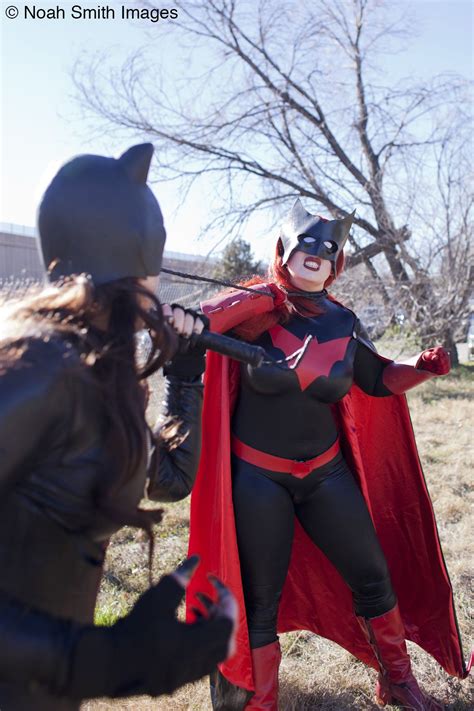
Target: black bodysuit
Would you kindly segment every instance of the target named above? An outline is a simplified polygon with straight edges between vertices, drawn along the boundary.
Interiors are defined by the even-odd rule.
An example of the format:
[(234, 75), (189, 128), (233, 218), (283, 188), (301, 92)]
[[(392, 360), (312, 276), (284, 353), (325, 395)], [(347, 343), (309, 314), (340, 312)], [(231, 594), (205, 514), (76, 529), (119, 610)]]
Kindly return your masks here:
[[(342, 455), (338, 453), (332, 460), (302, 478), (271, 471), (233, 456), (233, 495), (238, 541), (251, 647), (263, 646), (275, 641), (278, 606), (290, 559), (295, 514), (309, 536), (333, 563), (352, 590), (356, 614), (371, 618), (383, 614), (394, 606), (395, 600), (386, 563), (363, 497)], [(233, 434), (243, 443), (262, 452), (293, 460), (308, 460), (326, 451), (337, 441), (338, 433), (331, 406), (347, 393), (354, 382), (369, 395), (386, 396), (391, 394), (382, 381), (383, 371), (388, 363), (378, 357), (354, 314), (322, 294), (318, 302), (324, 313), (310, 318), (295, 316), (283, 326), (274, 326), (257, 340), (278, 363), (266, 363), (258, 369), (242, 365), (240, 392), (232, 423)], [(307, 343), (303, 354), (285, 362), (286, 358), (302, 348), (308, 336), (312, 337)]]

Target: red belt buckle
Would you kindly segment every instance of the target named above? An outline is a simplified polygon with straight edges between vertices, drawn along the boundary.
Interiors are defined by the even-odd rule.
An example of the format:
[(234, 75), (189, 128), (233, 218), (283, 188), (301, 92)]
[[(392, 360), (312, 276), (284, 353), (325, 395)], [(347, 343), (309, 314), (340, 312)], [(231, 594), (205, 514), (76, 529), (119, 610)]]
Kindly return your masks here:
[(312, 471), (314, 467), (310, 461), (292, 461), (291, 467), (290, 474), (298, 478), (304, 478)]
[(326, 451), (310, 460), (292, 460), (265, 453), (246, 445), (233, 435), (232, 438), (232, 451), (241, 459), (262, 468), (277, 472), (289, 474), (298, 478), (304, 478), (315, 469), (325, 464), (335, 457), (339, 451), (340, 445), (338, 440)]

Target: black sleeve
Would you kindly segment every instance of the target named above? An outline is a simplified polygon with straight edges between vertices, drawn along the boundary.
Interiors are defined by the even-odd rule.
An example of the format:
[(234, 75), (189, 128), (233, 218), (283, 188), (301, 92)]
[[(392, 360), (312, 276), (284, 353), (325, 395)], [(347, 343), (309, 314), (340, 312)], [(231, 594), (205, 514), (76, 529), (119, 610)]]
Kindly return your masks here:
[(365, 329), (358, 319), (355, 326), (354, 336), (357, 344), (354, 362), (354, 381), (363, 391), (369, 395), (377, 397), (385, 397), (393, 394), (383, 383), (383, 373), (390, 361), (381, 358), (378, 354)]
[(153, 435), (154, 448), (148, 470), (149, 482), (147, 492), (151, 499), (165, 502), (181, 500), (190, 494), (197, 473), (201, 450), (201, 421), (203, 394), (203, 386), (199, 377), (186, 380), (175, 376), (167, 375), (165, 382), (165, 408), (163, 414), (168, 421), (175, 424), (178, 434), (166, 437), (166, 426)]
[[(147, 491), (149, 498), (163, 502), (178, 501), (190, 495), (196, 476), (201, 452), (201, 423), (203, 392), (201, 376), (205, 368), (205, 350), (198, 345), (191, 347), (186, 339), (180, 338), (178, 351), (172, 360), (164, 366), (165, 387), (164, 410), (161, 417), (173, 427), (173, 422), (176, 433), (165, 435), (171, 429), (169, 424), (152, 434), (153, 451), (148, 469), (149, 481)], [(208, 325), (209, 321), (201, 312), (186, 309), (186, 311), (198, 316)]]
[(8, 597), (0, 591), (0, 680), (26, 686), (32, 683), (40, 684), (53, 693), (60, 693), (67, 682), (69, 671), (70, 655), (79, 626), (70, 621), (63, 620), (30, 608)]

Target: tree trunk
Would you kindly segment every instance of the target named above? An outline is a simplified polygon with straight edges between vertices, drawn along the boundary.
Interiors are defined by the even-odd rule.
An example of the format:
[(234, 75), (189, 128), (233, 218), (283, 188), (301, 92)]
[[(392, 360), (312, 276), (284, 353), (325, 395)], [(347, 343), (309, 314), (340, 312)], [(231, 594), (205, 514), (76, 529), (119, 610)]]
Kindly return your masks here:
[[(452, 329), (448, 326), (447, 326), (438, 332), (437, 342), (450, 353), (451, 363), (453, 368), (460, 366), (458, 351)], [(426, 349), (434, 347), (433, 334), (432, 330), (427, 331), (422, 328), (419, 332), (421, 348)]]
[(448, 328), (441, 333), (441, 343), (444, 348), (450, 353), (452, 367), (454, 368), (459, 366), (459, 357), (457, 347), (451, 329)]

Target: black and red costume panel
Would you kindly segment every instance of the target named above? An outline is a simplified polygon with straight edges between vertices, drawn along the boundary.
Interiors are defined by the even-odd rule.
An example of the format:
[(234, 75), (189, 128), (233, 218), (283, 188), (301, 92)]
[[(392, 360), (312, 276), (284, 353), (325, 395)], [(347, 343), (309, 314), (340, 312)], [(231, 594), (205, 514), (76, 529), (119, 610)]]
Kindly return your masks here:
[[(202, 564), (194, 586), (203, 586), (206, 572), (218, 574), (242, 602), (237, 654), (220, 668), (229, 682), (246, 689), (254, 689), (249, 649), (274, 640), (276, 633), (305, 628), (337, 642), (374, 668), (377, 663), (353, 613), (375, 616), (393, 607), (396, 593), (404, 620), (406, 636), (430, 652), (449, 673), (462, 677), (465, 672), (450, 586), (439, 543), (431, 505), (420, 466), (405, 397), (391, 395), (384, 382), (384, 372), (393, 365), (373, 352), (352, 312), (322, 295), (319, 305), (323, 313), (311, 319), (296, 316), (264, 333), (256, 342), (264, 346), (273, 359), (255, 370), (209, 353), (205, 379), (203, 454), (192, 498), (190, 552), (201, 554)], [(295, 476), (252, 462), (252, 451), (284, 461), (312, 459), (331, 448), (339, 437), (342, 452), (306, 476)], [(235, 297), (227, 296), (222, 300), (233, 308), (232, 327), (239, 323)], [(272, 308), (270, 297), (263, 296), (250, 307), (264, 312), (263, 300)], [(215, 299), (211, 309), (219, 314)]]
[[(232, 421), (232, 432), (246, 444), (265, 452), (291, 459), (306, 460), (326, 451), (337, 439), (337, 427), (330, 405), (339, 401), (350, 389), (354, 381), (368, 394), (384, 396), (393, 394), (383, 385), (383, 372), (388, 363), (381, 360), (373, 350), (354, 314), (323, 295), (317, 302), (323, 313), (312, 318), (303, 317), (296, 315), (283, 325), (276, 325), (260, 337), (255, 343), (263, 347), (275, 362), (267, 362), (258, 368), (242, 365), (239, 395)], [(304, 349), (304, 353), (286, 362), (283, 360)], [(311, 336), (305, 348), (304, 343)]]

